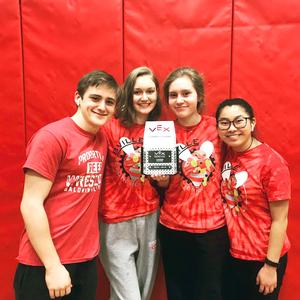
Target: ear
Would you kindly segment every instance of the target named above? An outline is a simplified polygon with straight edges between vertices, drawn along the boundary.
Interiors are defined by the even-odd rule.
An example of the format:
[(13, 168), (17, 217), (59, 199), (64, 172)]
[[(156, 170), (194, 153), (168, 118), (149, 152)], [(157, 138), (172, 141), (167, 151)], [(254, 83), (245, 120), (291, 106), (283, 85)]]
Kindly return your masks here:
[(74, 95), (74, 101), (77, 106), (79, 106), (81, 97), (78, 92), (77, 90)]
[(251, 131), (253, 132), (256, 124), (256, 120), (254, 117), (251, 121)]

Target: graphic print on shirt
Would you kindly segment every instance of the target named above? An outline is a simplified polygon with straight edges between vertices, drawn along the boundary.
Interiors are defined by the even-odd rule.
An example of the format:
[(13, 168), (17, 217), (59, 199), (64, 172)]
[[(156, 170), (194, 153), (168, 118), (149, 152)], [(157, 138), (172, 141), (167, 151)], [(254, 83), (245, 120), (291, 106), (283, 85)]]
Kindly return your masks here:
[(183, 144), (177, 144), (179, 152), (180, 164), (180, 174), (191, 184), (196, 188), (201, 189), (204, 187), (206, 187), (215, 169), (215, 160), (212, 155), (214, 148), (213, 144), (209, 141), (205, 141), (198, 149), (191, 152), (188, 147)]
[(121, 150), (123, 150), (123, 154), (121, 157), (121, 166), (124, 173), (135, 183), (139, 181), (144, 183), (145, 176), (141, 174), (141, 148), (139, 147), (135, 149), (133, 145), (134, 144), (129, 138), (125, 137), (121, 137), (120, 142)]
[[(245, 171), (241, 171), (237, 172), (236, 170), (239, 169), (239, 166), (233, 167), (229, 161), (224, 163), (222, 171), (222, 175), (221, 192), (224, 199), (230, 209), (235, 209), (238, 213), (243, 205), (243, 201), (247, 201), (247, 196), (246, 191), (244, 185), (248, 178), (248, 173)], [(246, 200), (242, 201), (242, 198)]]
[(102, 171), (104, 160), (104, 155), (98, 151), (94, 150), (89, 150), (79, 155), (77, 163), (78, 167), (78, 172), (83, 175), (79, 175), (77, 174), (67, 175), (64, 192), (83, 193), (87, 193), (94, 192), (100, 189), (102, 180), (102, 176), (103, 170)]

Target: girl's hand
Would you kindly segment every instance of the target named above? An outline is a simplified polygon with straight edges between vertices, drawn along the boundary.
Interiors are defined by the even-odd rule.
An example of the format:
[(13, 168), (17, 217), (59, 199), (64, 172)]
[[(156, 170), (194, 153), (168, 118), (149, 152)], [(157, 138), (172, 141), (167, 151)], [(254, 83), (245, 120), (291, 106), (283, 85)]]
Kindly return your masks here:
[(259, 285), (259, 292), (264, 294), (265, 295), (272, 293), (277, 286), (277, 275), (276, 268), (265, 264), (259, 271), (256, 278), (256, 284)]

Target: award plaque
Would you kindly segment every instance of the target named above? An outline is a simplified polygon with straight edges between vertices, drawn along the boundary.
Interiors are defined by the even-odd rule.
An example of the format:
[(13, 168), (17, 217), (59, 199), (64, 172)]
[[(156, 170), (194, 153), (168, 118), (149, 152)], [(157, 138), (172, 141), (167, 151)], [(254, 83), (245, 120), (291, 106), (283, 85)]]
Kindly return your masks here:
[(142, 173), (146, 175), (172, 175), (177, 173), (177, 159), (176, 142), (176, 138), (175, 129), (173, 121), (147, 121), (145, 125), (143, 145), (142, 152)]

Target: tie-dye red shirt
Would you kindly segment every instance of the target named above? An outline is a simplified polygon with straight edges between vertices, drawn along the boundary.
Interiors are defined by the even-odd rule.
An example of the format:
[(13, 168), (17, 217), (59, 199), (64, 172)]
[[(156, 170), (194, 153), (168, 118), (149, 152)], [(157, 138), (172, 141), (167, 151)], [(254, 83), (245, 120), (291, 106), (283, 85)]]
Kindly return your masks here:
[(103, 194), (101, 202), (100, 211), (102, 219), (105, 223), (114, 223), (129, 220), (136, 217), (146, 215), (156, 210), (159, 205), (159, 198), (157, 192), (151, 184), (147, 177), (141, 174), (141, 148), (143, 144), (144, 129), (144, 125), (134, 125), (128, 128), (121, 125), (118, 119), (111, 119), (103, 128), (107, 138), (108, 144), (108, 150), (105, 173)]
[[(267, 254), (270, 230), (272, 221), (269, 206), (269, 202), (290, 199), (291, 195), (290, 178), (289, 170), (286, 163), (278, 153), (265, 144), (262, 144), (243, 153), (239, 153), (229, 152), (225, 160), (222, 173), (222, 182), (221, 187), (224, 200), (225, 213), (231, 244), (231, 255), (237, 258), (248, 260), (264, 260)], [(290, 247), (290, 242), (286, 236), (281, 255), (285, 254)]]
[(200, 233), (219, 228), (225, 225), (225, 220), (222, 201), (220, 191), (220, 144), (216, 128), (215, 118), (203, 115), (201, 120), (197, 125), (190, 127), (186, 127), (182, 126), (176, 122), (175, 126), (177, 143), (181, 143), (181, 149), (179, 152), (179, 173), (171, 177), (170, 184), (166, 192), (164, 202), (161, 211), (160, 221), (163, 225), (172, 229), (190, 232)]

